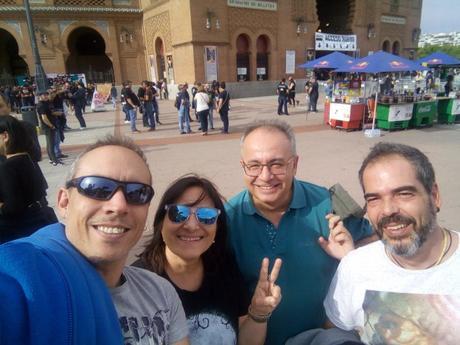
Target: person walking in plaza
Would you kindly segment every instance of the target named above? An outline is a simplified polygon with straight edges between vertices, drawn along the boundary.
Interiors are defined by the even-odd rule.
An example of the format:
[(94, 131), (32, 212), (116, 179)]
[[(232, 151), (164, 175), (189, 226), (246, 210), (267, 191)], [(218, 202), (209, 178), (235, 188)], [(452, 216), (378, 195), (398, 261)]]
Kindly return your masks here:
[(129, 115), (131, 132), (134, 133), (140, 133), (136, 126), (137, 112), (138, 107), (140, 106), (140, 102), (138, 98), (131, 88), (131, 84), (130, 83), (126, 83), (125, 90), (125, 97), (126, 105), (125, 105)]
[(209, 104), (208, 123), (208, 128), (212, 130), (214, 130), (214, 126), (213, 117), (214, 109), (216, 109), (216, 94), (214, 90), (210, 84), (206, 84), (205, 89), (208, 95), (209, 101), (208, 106)]
[(288, 100), (290, 105), (294, 107), (296, 106), (296, 102), (295, 98), (296, 94), (296, 83), (293, 77), (291, 75), (288, 79)]
[[(142, 84), (142, 94), (143, 112), (144, 110), (143, 116), (146, 116), (149, 129), (149, 131), (154, 131), (155, 129), (154, 107), (153, 105), (154, 97), (154, 92), (150, 82), (147, 81), (143, 81)], [(138, 94), (140, 93), (139, 91)]]
[(39, 101), (37, 107), (37, 111), (43, 131), (45, 135), (46, 139), (46, 144), (47, 152), (51, 165), (56, 166), (62, 163), (56, 155), (55, 150), (55, 143), (57, 136), (57, 125), (55, 116), (53, 116), (52, 111), (52, 107), (51, 103), (49, 99), (49, 94), (46, 90), (39, 95)]
[(277, 86), (276, 92), (278, 96), (278, 107), (277, 111), (278, 115), (283, 115), (281, 114), (289, 115), (288, 112), (287, 108), (288, 96), (288, 86), (286, 85), (286, 81), (283, 77), (280, 82)]
[(39, 166), (32, 158), (33, 154), (30, 150), (33, 146), (32, 140), (22, 123), (11, 115), (1, 115), (0, 120), (0, 149), (2, 158), (0, 162), (0, 244), (30, 235), (40, 228), (58, 221), (52, 208), (47, 206), (46, 193), (48, 185)]
[(200, 122), (200, 127), (203, 135), (208, 135), (208, 126), (209, 104), (209, 97), (205, 90), (203, 85), (199, 85), (197, 89), (197, 93), (195, 95), (194, 100), (196, 104), (196, 109)]
[(139, 106), (138, 110), (142, 115), (142, 119), (143, 127), (149, 127), (149, 123), (147, 114), (145, 111), (144, 102), (144, 98), (146, 89), (148, 86), (148, 81), (144, 80), (139, 88), (137, 92), (137, 97), (139, 101)]
[(85, 120), (83, 116), (83, 110), (86, 104), (86, 92), (84, 86), (82, 82), (78, 82), (77, 84), (77, 88), (76, 92), (71, 95), (71, 98), (73, 102), (75, 113), (80, 125), (80, 130), (82, 130), (86, 129), (86, 124)]
[(153, 94), (152, 102), (153, 106), (154, 115), (156, 123), (156, 124), (161, 125), (162, 123), (160, 122), (159, 115), (159, 106), (157, 98), (159, 94), (161, 91), (154, 82), (150, 82), (150, 86)]
[(30, 237), (0, 245), (0, 344), (45, 345), (116, 345), (129, 344), (134, 345), (153, 344), (188, 345), (188, 329), (184, 311), (176, 291), (167, 280), (151, 272), (126, 265), (129, 254), (144, 232), (150, 203), (154, 195), (152, 177), (145, 156), (139, 147), (127, 138), (109, 136), (89, 146), (77, 158), (64, 186), (59, 189), (56, 207), (64, 221), (40, 229)]
[(228, 91), (226, 89), (226, 85), (225, 81), (221, 81), (219, 84), (219, 93), (217, 103), (217, 111), (220, 115), (221, 120), (223, 124), (223, 128), (220, 133), (227, 134), (229, 133), (229, 113), (230, 99), (230, 95)]
[(110, 95), (113, 107), (113, 109), (116, 109), (116, 105), (118, 93), (117, 89), (114, 82), (113, 81), (110, 91)]
[(192, 132), (190, 126), (190, 97), (188, 91), (188, 84), (184, 83), (181, 90), (178, 94), (176, 98), (176, 104), (179, 108), (178, 109), (178, 114), (179, 128), (180, 134), (188, 134)]
[(283, 300), (272, 314), (268, 321), (266, 345), (275, 345), (284, 344), (288, 338), (292, 337), (305, 330), (323, 327), (326, 319), (322, 304), (338, 263), (337, 259), (341, 258), (353, 248), (353, 240), (361, 240), (372, 234), (372, 230), (367, 220), (351, 216), (342, 221), (339, 216), (332, 214), (333, 208), (330, 192), (326, 188), (295, 178), (299, 159), (297, 154), (294, 131), (286, 122), (278, 120), (266, 120), (252, 123), (248, 125), (240, 141), (241, 156), (240, 163), (246, 187), (243, 191), (230, 199), (226, 205), (228, 219), (230, 244), (235, 254), (239, 269), (242, 273), (249, 293), (254, 289), (258, 281), (259, 263), (265, 257), (274, 258), (279, 257), (283, 259), (283, 266), (277, 283), (280, 287), (283, 294)]
[[(157, 273), (170, 281), (181, 298), (189, 325), (190, 345), (228, 345), (232, 344), (247, 345), (262, 345), (265, 340), (268, 317), (281, 301), (281, 291), (275, 283), (281, 266), (281, 259), (271, 261), (273, 268), (269, 272), (269, 261), (266, 257), (259, 264), (259, 280), (251, 299), (246, 291), (242, 277), (236, 265), (235, 259), (227, 244), (228, 231), (225, 210), (221, 196), (214, 185), (208, 180), (199, 176), (190, 174), (182, 177), (173, 182), (164, 193), (156, 212), (153, 227), (153, 238), (146, 246), (138, 261), (134, 265)], [(206, 327), (199, 326), (207, 320)]]
[(310, 80), (309, 93), (309, 106), (308, 111), (317, 112), (317, 104), (319, 96), (319, 85), (316, 79), (316, 77), (312, 77)]

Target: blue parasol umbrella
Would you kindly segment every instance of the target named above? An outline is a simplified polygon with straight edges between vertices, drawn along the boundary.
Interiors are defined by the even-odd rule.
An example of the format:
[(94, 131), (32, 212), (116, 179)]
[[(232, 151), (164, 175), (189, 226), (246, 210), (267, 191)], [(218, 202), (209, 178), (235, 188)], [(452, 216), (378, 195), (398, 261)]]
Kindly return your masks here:
[(378, 52), (363, 58), (357, 60), (353, 63), (335, 70), (335, 72), (366, 73), (400, 72), (409, 71), (415, 71), (426, 70), (427, 68), (414, 61), (382, 51), (378, 51)]
[(418, 60), (417, 62), (421, 64), (425, 64), (429, 66), (448, 65), (460, 65), (460, 60), (456, 58), (442, 52), (436, 52)]
[(334, 52), (324, 56), (308, 62), (298, 66), (300, 68), (333, 69), (335, 69), (354, 62), (356, 60), (351, 57), (345, 54), (338, 52)]

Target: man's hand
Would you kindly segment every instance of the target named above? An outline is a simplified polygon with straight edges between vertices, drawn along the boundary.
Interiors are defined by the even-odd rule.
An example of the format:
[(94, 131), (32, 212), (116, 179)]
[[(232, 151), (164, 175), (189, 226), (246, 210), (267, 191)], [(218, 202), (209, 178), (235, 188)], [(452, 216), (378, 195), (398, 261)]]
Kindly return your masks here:
[(269, 260), (268, 258), (264, 258), (261, 267), (259, 277), (251, 303), (251, 312), (256, 315), (269, 315), (277, 306), (281, 299), (281, 290), (279, 286), (275, 284), (282, 264), (282, 260), (278, 258), (276, 259), (270, 274), (268, 274)]
[(339, 216), (332, 214), (328, 214), (326, 217), (329, 223), (329, 236), (327, 240), (321, 237), (317, 240), (319, 244), (327, 254), (339, 260), (343, 258), (346, 254), (354, 249), (354, 245), (352, 236), (345, 227)]

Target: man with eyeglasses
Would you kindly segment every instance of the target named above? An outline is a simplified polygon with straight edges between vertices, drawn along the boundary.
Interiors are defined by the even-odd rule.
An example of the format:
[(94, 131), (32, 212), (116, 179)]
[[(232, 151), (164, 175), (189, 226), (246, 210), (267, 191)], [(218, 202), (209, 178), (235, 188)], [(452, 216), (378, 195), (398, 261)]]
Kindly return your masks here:
[(339, 217), (331, 214), (332, 208), (330, 196), (327, 189), (295, 178), (299, 158), (296, 152), (295, 137), (292, 129), (287, 123), (277, 120), (269, 120), (256, 122), (248, 126), (241, 140), (241, 163), (247, 189), (230, 199), (226, 207), (230, 229), (230, 242), (239, 266), (251, 294), (257, 282), (259, 265), (264, 257), (268, 257), (272, 263), (278, 257), (283, 260), (283, 266), (278, 279), (278, 283), (283, 293), (283, 299), (268, 321), (266, 344), (284, 344), (287, 339), (303, 331), (321, 327), (325, 324), (326, 319), (322, 303), (324, 299), (340, 258), (354, 247), (347, 228), (355, 241), (368, 236), (372, 231), (367, 221), (354, 218), (341, 221)]
[(59, 190), (57, 208), (65, 224), (56, 223), (40, 230), (30, 237), (0, 246), (0, 344), (108, 344), (188, 344), (187, 335), (188, 330), (183, 309), (174, 288), (165, 280), (150, 272), (137, 268), (124, 266), (129, 252), (143, 234), (150, 202), (154, 194), (151, 175), (144, 154), (133, 142), (125, 138), (108, 137), (88, 147), (75, 161), (65, 186)]

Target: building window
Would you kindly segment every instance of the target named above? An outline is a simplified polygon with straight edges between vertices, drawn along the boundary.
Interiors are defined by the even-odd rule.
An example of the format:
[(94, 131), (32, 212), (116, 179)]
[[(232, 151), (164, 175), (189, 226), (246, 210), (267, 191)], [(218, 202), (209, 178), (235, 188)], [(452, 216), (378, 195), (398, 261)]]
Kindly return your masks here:
[(250, 44), (249, 37), (245, 34), (240, 34), (237, 39), (236, 42), (237, 53), (236, 57), (237, 73), (237, 81), (250, 81)]
[(269, 39), (266, 35), (262, 35), (258, 37), (256, 45), (257, 49), (257, 59), (256, 57), (257, 63), (257, 80), (269, 80)]

